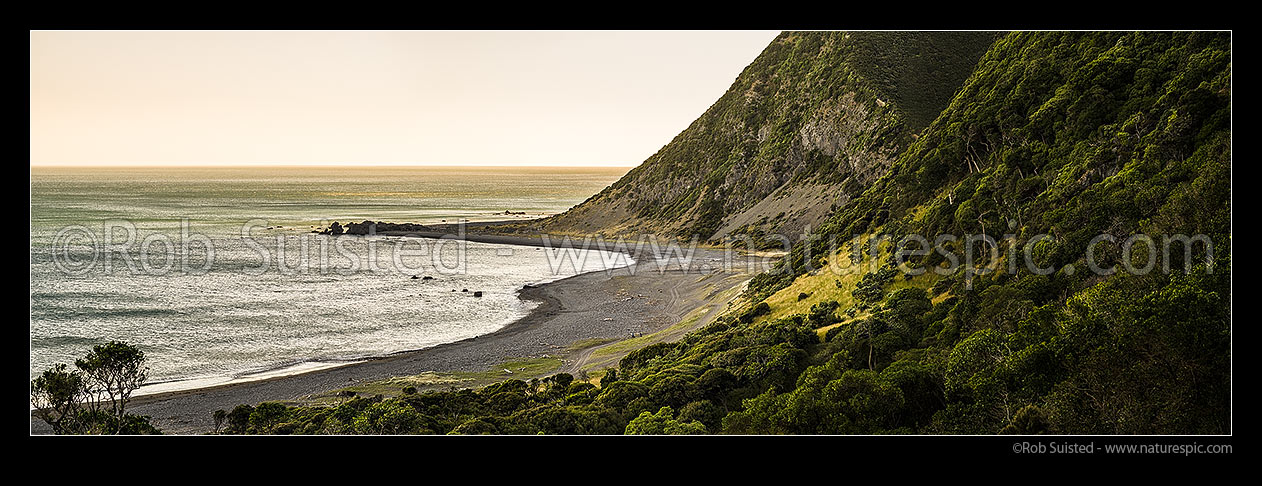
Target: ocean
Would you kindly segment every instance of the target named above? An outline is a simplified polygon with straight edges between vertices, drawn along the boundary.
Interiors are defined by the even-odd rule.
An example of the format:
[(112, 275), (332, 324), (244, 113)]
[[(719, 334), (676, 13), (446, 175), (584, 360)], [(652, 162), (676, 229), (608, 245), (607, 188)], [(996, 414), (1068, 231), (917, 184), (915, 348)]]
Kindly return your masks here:
[(630, 264), (625, 255), (602, 252), (562, 252), (531, 247), (381, 236), (324, 236), (311, 231), (332, 222), (376, 221), (426, 223), (521, 219), (562, 212), (604, 188), (626, 172), (626, 168), (348, 167), (31, 168), (30, 377), (58, 363), (70, 364), (96, 344), (119, 339), (146, 352), (150, 383), (140, 393), (192, 388), (352, 362), (367, 357), (423, 348), (492, 332), (527, 314), (537, 304), (517, 298), (522, 286)]

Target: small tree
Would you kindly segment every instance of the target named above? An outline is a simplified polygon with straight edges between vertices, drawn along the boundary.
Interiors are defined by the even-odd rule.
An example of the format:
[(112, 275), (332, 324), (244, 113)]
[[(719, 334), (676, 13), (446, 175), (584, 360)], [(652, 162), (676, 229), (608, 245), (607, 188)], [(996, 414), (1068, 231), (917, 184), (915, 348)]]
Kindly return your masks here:
[(31, 383), (31, 401), (36, 410), (34, 414), (51, 426), (55, 434), (62, 434), (73, 431), (80, 404), (86, 396), (86, 385), (82, 375), (77, 371), (72, 371), (64, 364), (59, 364), (45, 371)]
[(250, 424), (250, 417), (254, 410), (253, 406), (242, 404), (233, 408), (226, 416), (228, 427), (226, 432), (236, 434), (244, 434), (248, 433)]
[(148, 422), (148, 417), (128, 415), (125, 411), (126, 403), (134, 391), (144, 383), (147, 374), (144, 353), (124, 343), (114, 341), (93, 348), (86, 356), (76, 361), (74, 371), (64, 364), (56, 365), (31, 382), (31, 403), (35, 408), (34, 415), (48, 423), (57, 434), (155, 434), (161, 432)]
[(83, 358), (76, 360), (75, 364), (88, 379), (88, 394), (89, 402), (95, 412), (102, 409), (100, 401), (107, 397), (109, 401), (110, 413), (122, 422), (125, 415), (125, 406), (132, 393), (142, 385), (147, 378), (147, 370), (144, 353), (133, 346), (117, 341), (112, 341), (103, 345), (96, 346)]
[(1046, 414), (1041, 408), (1035, 405), (1027, 405), (1018, 411), (1013, 418), (1011, 422), (1000, 431), (1000, 435), (1032, 435), (1045, 434), (1049, 433), (1049, 426)]
[(616, 368), (608, 368), (605, 374), (601, 377), (600, 381), (600, 385), (602, 388), (607, 386), (619, 380)]
[(286, 421), (288, 417), (288, 407), (278, 402), (264, 402), (255, 407), (248, 418), (249, 429), (254, 432), (263, 434), (270, 433), (278, 425)]
[(546, 380), (550, 380), (563, 390), (571, 384), (574, 380), (573, 374), (565, 373), (559, 373), (546, 379)]
[(214, 421), (214, 433), (218, 434), (221, 428), (223, 423), (226, 419), (228, 414), (225, 410), (221, 409), (217, 409), (212, 413), (212, 417)]

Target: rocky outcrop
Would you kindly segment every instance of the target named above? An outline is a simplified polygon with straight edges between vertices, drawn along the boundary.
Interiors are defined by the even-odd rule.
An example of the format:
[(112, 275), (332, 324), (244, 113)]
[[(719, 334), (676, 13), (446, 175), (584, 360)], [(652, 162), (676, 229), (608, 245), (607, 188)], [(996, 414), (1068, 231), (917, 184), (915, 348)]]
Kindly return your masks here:
[(339, 222), (334, 222), (327, 228), (319, 232), (319, 234), (334, 235), (348, 234), (349, 235), (370, 235), (386, 233), (412, 233), (433, 231), (433, 228), (423, 225), (412, 223), (397, 223), (377, 222), (369, 220), (361, 222), (352, 222), (343, 227)]

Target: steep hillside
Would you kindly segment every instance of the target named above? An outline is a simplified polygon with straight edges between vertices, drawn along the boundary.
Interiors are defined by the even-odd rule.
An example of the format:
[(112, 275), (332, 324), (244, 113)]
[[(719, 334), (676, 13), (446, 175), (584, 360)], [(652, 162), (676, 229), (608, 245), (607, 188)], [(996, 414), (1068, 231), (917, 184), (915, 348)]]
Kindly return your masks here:
[(996, 35), (987, 33), (784, 32), (767, 49), (744, 70), (725, 94), (677, 137), (615, 184), (564, 214), (542, 221), (522, 230), (617, 235), (661, 234), (686, 237), (694, 235), (712, 241), (748, 235), (760, 246), (771, 233), (794, 235), (849, 201), (886, 171), (892, 159), (944, 107)]
[[(1021, 32), (996, 40), (943, 111), (913, 140), (863, 147), (905, 147), (873, 181), (825, 218), (818, 240), (799, 242), (776, 271), (758, 275), (732, 311), (676, 342), (659, 342), (632, 352), (601, 376), (598, 387), (562, 373), (536, 383), (511, 380), (478, 390), (433, 392), (394, 399), (355, 399), (332, 409), (279, 407), (274, 423), (310, 433), (351, 430), (455, 433), (572, 434), (659, 433), (820, 434), (1228, 434), (1232, 432), (1231, 191), (1231, 33)], [(896, 265), (896, 251), (924, 249), (887, 242), (871, 251), (857, 235), (935, 236), (999, 235), (999, 254), (964, 253), (958, 240), (929, 253), (904, 254), (906, 265)], [(1165, 235), (1203, 235), (1213, 249), (1200, 245), (1163, 251)], [(868, 110), (864, 120), (898, 120), (897, 112), (871, 108), (859, 92), (851, 99)], [(275, 433), (250, 419), (232, 433)], [(1156, 240), (1126, 248), (1119, 243), (1138, 233)], [(1031, 263), (1008, 267), (1009, 257), (1027, 255)], [(791, 33), (776, 41), (785, 50), (794, 42)]]
[[(752, 432), (862, 431), (1128, 433), (1230, 433), (1231, 161), (1231, 36), (1226, 33), (1014, 33), (997, 42), (947, 109), (871, 188), (820, 226), (822, 240), (795, 248), (780, 272), (763, 274), (750, 285), (751, 301), (769, 303), (766, 322), (799, 322), (820, 330), (832, 350), (826, 363), (807, 369), (791, 394), (765, 393), (725, 422), (726, 430)], [(997, 261), (975, 252), (979, 266), (938, 274), (951, 265), (943, 252), (909, 257), (910, 269), (935, 270), (914, 277), (896, 269), (891, 246), (877, 253), (876, 265), (840, 275), (812, 270), (851, 256), (827, 241), (845, 242), (858, 233), (921, 236), (987, 234), (1004, 240)], [(866, 412), (813, 401), (820, 398), (885, 401), (884, 406)], [(1177, 241), (1166, 251), (1166, 236), (1205, 235), (1213, 251), (1199, 243), (1188, 251)], [(1012, 270), (985, 272), (980, 264), (1019, 262), (1028, 249), (1035, 271), (1021, 262)], [(1134, 234), (1153, 238), (1151, 247), (1139, 239), (1128, 261), (1122, 242)], [(799, 299), (800, 289), (817, 288), (835, 279), (838, 288)], [(822, 423), (808, 418), (834, 412), (853, 421)], [(1094, 240), (1095, 264), (1114, 273), (1089, 272), (1088, 248)], [(808, 305), (812, 311), (805, 320), (792, 316)], [(949, 253), (965, 256), (956, 244)]]

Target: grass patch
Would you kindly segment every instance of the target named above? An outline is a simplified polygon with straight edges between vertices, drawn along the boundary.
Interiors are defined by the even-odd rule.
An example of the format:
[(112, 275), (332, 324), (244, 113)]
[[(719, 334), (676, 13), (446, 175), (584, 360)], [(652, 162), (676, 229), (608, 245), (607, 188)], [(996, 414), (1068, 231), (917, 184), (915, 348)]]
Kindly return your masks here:
[[(815, 274), (805, 274), (800, 276), (791, 284), (765, 299), (772, 311), (754, 321), (763, 322), (787, 317), (797, 314), (807, 314), (812, 306), (825, 301), (831, 300), (839, 302), (838, 312), (843, 312), (857, 304), (852, 294), (858, 283), (869, 268), (871, 257), (870, 251), (865, 244), (861, 262), (847, 266), (838, 263), (836, 271), (831, 266), (824, 268)], [(885, 288), (888, 294), (904, 288), (919, 288), (928, 290), (944, 276), (929, 270), (907, 281), (901, 273), (889, 284)], [(855, 241), (866, 242), (869, 236), (862, 236), (842, 245), (842, 250), (829, 256), (827, 262), (848, 262), (849, 255), (845, 248)], [(879, 244), (882, 255), (891, 242), (884, 241)], [(807, 294), (806, 298), (798, 300), (799, 294)]]
[(824, 343), (827, 333), (831, 330), (838, 327), (860, 321), (860, 320), (865, 319), (871, 316), (871, 313), (863, 313), (851, 318), (826, 326), (816, 329), (815, 331), (820, 341)]
[(928, 291), (940, 280), (945, 277), (930, 270), (909, 280), (905, 280), (901, 275), (895, 278), (895, 281), (886, 287), (887, 292), (891, 293), (906, 288), (919, 288)]
[(559, 368), (562, 363), (561, 358), (549, 356), (548, 357), (530, 358), (507, 361), (499, 364), (486, 371), (480, 372), (456, 372), (452, 375), (471, 381), (493, 383), (511, 379), (527, 379), (549, 373)]
[(591, 338), (589, 339), (581, 339), (573, 342), (564, 349), (568, 352), (573, 352), (606, 344), (617, 340), (617, 338)]
[[(930, 207), (930, 203), (923, 203), (909, 210), (910, 215), (913, 222), (922, 222), (927, 214)], [(935, 199), (945, 199), (945, 196), (940, 195)], [(941, 193), (945, 195), (945, 192)]]
[(600, 381), (607, 373), (608, 369), (603, 367), (602, 369), (589, 371), (584, 370), (587, 376), (585, 381), (590, 384), (595, 385), (599, 387)]
[(335, 405), (346, 399), (337, 395), (346, 391), (353, 392), (359, 396), (370, 396), (381, 395), (387, 398), (401, 396), (404, 388), (413, 387), (420, 391), (453, 388), (476, 388), (511, 379), (519, 379), (526, 380), (548, 374), (560, 368), (562, 361), (559, 357), (545, 357), (517, 359), (502, 362), (485, 371), (477, 372), (438, 372), (428, 371), (413, 375), (393, 377), (386, 379), (354, 385), (311, 397), (307, 402), (313, 405)]
[[(836, 274), (829, 272), (823, 272), (817, 275), (804, 275), (795, 280), (791, 285), (770, 296), (766, 300), (772, 311), (755, 322), (760, 322), (788, 317), (797, 314), (806, 314), (813, 305), (828, 300), (836, 300), (839, 304), (838, 309), (844, 311), (854, 305), (853, 292), (862, 274), (857, 271), (847, 274)], [(805, 299), (797, 300), (800, 293), (809, 294)]]
[[(838, 310), (843, 312), (854, 305), (853, 292), (871, 258), (865, 244), (861, 261), (857, 264), (843, 265), (849, 261), (849, 246), (857, 241), (866, 242), (866, 236), (861, 236), (840, 246), (839, 250), (826, 258), (826, 266), (815, 274), (805, 274), (798, 277), (788, 286), (765, 299), (772, 311), (754, 322), (760, 322), (788, 317), (797, 314), (806, 314), (813, 305), (828, 300), (833, 300), (839, 303)], [(797, 300), (801, 293), (809, 294), (805, 299)]]

